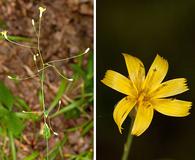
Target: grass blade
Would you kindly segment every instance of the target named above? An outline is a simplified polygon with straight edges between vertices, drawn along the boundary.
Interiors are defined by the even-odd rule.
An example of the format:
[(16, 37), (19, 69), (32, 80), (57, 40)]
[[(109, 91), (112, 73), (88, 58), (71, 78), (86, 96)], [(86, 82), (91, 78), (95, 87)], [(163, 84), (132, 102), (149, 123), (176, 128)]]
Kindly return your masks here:
[(30, 155), (23, 159), (24, 160), (34, 160), (38, 157), (39, 153), (35, 151), (36, 152), (34, 152)]
[(65, 91), (67, 84), (68, 83), (64, 80), (62, 80), (62, 81), (59, 88), (57, 93), (54, 99), (48, 109), (48, 113), (56, 106), (63, 95), (63, 94)]
[(12, 154), (12, 159), (15, 160), (16, 160), (16, 152), (14, 140), (12, 132), (8, 130), (9, 137), (11, 150)]
[(79, 99), (81, 100), (74, 101), (70, 104), (62, 108), (62, 109), (55, 113), (50, 116), (52, 118), (57, 116), (61, 114), (69, 111), (77, 107), (81, 106), (84, 102), (84, 100), (83, 99)]

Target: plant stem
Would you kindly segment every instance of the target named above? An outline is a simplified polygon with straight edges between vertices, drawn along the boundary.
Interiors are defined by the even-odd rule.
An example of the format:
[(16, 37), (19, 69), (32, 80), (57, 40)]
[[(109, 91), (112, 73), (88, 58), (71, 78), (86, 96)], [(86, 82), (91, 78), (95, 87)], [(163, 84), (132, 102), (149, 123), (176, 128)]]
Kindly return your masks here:
[(132, 137), (131, 132), (133, 124), (133, 120), (131, 120), (131, 123), (129, 131), (127, 136), (128, 136), (125, 145), (124, 143), (124, 148), (122, 158), (121, 160), (128, 160), (128, 158), (130, 151), (133, 138), (133, 135)]
[[(45, 105), (45, 100), (44, 87), (44, 83), (45, 73), (44, 69), (45, 65), (42, 54), (41, 55), (40, 46), (40, 40), (41, 24), (41, 20), (42, 20), (40, 16), (39, 21), (39, 26), (37, 38), (38, 43), (37, 45), (38, 53), (40, 57), (42, 66), (42, 70), (40, 76), (41, 89), (42, 105), (43, 113), (45, 113), (46, 110)], [(49, 144), (48, 139), (46, 139), (46, 160), (48, 160), (48, 156)], [(47, 121), (46, 119), (48, 118), (45, 116), (45, 114), (43, 114), (44, 122), (45, 125)]]
[(12, 156), (12, 160), (16, 160), (16, 151), (14, 141), (13, 135), (11, 131), (8, 131), (10, 141), (11, 147)]

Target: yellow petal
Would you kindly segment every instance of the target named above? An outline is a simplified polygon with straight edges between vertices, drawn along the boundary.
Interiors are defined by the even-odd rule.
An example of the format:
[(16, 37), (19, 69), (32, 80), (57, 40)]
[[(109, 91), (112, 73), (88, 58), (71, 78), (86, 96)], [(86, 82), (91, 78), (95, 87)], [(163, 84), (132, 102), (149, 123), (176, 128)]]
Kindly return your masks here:
[(136, 86), (137, 90), (140, 90), (141, 88), (141, 86), (145, 78), (145, 69), (143, 64), (139, 59), (128, 54), (123, 54), (123, 55), (125, 59), (126, 65), (128, 70), (129, 76), (131, 80), (134, 84)]
[(156, 99), (151, 102), (155, 110), (156, 110), (161, 113), (165, 115), (177, 117), (182, 117), (186, 116), (190, 114), (189, 111), (191, 107), (192, 103), (188, 101), (185, 101), (173, 99)]
[(149, 89), (152, 90), (154, 89), (162, 82), (166, 75), (168, 70), (168, 62), (164, 59), (158, 55), (157, 55), (154, 61), (149, 70), (145, 80), (144, 85), (145, 89)]
[(137, 95), (137, 93), (135, 89), (132, 84), (132, 83), (129, 79), (122, 75), (117, 72), (110, 70), (108, 70), (105, 75), (105, 76), (101, 82), (113, 89), (114, 89), (122, 93), (127, 95), (131, 95), (133, 97)]
[(184, 92), (188, 90), (187, 83), (186, 85), (187, 80), (184, 78), (179, 78), (171, 80), (165, 82), (161, 84), (160, 85), (159, 87), (150, 93), (149, 94), (150, 97), (155, 98), (162, 98), (176, 95)]
[(153, 111), (154, 113), (152, 106), (148, 106), (140, 105), (142, 106), (138, 106), (137, 111), (136, 117), (134, 122), (131, 134), (133, 135), (140, 136), (149, 126), (152, 120), (153, 116)]
[(121, 101), (119, 101), (114, 110), (113, 115), (114, 120), (116, 123), (119, 129), (119, 132), (122, 133), (121, 131), (122, 127), (121, 127), (124, 121), (127, 117), (132, 109), (136, 103), (135, 99), (131, 99), (128, 97), (123, 98)]

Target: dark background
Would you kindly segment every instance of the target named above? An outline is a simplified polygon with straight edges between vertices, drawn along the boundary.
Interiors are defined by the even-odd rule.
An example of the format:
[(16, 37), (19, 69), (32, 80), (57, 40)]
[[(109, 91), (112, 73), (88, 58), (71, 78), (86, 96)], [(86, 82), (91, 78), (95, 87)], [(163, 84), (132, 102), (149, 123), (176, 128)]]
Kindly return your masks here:
[[(109, 0), (103, 1), (98, 0), (97, 3), (97, 160), (119, 160), (123, 150), (123, 146), (129, 129), (130, 121), (128, 117), (123, 126), (124, 130), (121, 136), (116, 125), (112, 117), (114, 106), (124, 95), (109, 88), (100, 82), (104, 75), (107, 69), (111, 69), (127, 75), (127, 71), (123, 57), (120, 53), (125, 52), (134, 55), (142, 60), (147, 71), (153, 61), (157, 53), (167, 59), (169, 63), (169, 70), (165, 80), (179, 77), (183, 77), (187, 78), (190, 91), (177, 96), (178, 99), (194, 101), (195, 91), (195, 0), (179, 0), (175, 1), (167, 0), (162, 1), (125, 0), (117, 1)], [(139, 137), (134, 137), (132, 147), (129, 159), (134, 160), (195, 160), (195, 117), (194, 108), (192, 105), (191, 113), (188, 117), (180, 118), (169, 117), (155, 112), (152, 123), (145, 133)]]

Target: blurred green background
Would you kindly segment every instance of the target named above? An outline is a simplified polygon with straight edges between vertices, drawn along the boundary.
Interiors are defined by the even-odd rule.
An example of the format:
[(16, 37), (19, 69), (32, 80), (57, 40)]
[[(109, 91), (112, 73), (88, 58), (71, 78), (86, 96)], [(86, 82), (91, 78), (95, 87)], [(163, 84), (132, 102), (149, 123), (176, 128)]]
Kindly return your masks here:
[[(127, 75), (127, 71), (123, 57), (120, 53), (125, 52), (134, 55), (142, 60), (147, 70), (153, 61), (157, 53), (167, 59), (169, 63), (169, 70), (165, 80), (181, 77), (187, 78), (190, 89), (191, 90), (176, 97), (179, 99), (194, 101), (195, 93), (195, 0), (179, 0), (175, 1), (169, 0), (160, 1), (150, 0), (146, 1), (140, 0), (124, 0), (118, 1), (106, 0), (108, 1), (98, 0), (97, 3), (97, 160), (119, 160), (123, 150), (123, 145), (126, 139), (128, 133), (130, 119), (126, 120), (123, 126), (124, 130), (121, 136), (116, 125), (112, 117), (114, 106), (124, 95), (109, 88), (100, 82), (103, 77), (106, 70), (111, 69)], [(132, 148), (129, 159), (134, 160), (195, 160), (195, 119), (194, 106), (192, 106), (191, 115), (184, 118), (177, 118), (165, 116), (156, 112), (152, 123), (147, 131), (139, 137), (135, 137), (133, 141)]]

